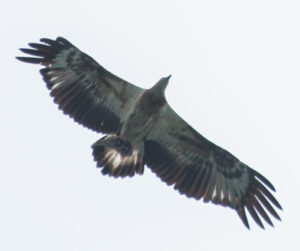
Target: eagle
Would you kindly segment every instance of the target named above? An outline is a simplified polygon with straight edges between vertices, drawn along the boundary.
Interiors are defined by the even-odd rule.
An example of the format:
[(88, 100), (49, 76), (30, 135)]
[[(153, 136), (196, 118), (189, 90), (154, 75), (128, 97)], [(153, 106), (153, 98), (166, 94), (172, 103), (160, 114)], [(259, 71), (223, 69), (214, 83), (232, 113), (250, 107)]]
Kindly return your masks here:
[(46, 38), (39, 39), (41, 43), (29, 43), (30, 48), (20, 48), (22, 52), (30, 55), (30, 57), (15, 57), (20, 61), (42, 65), (40, 72), (54, 101), (63, 112), (85, 127), (105, 135), (92, 145), (93, 157), (103, 174), (115, 177), (131, 177), (137, 174), (143, 174), (145, 166), (149, 167), (160, 179), (186, 196), (234, 209), (246, 227), (250, 229), (245, 208), (260, 227), (264, 228), (262, 220), (273, 226), (270, 216), (281, 220), (274, 208), (283, 209), (279, 203), (272, 194), (276, 190), (269, 180), (224, 149), (211, 142), (201, 135), (179, 116), (170, 106), (166, 100), (164, 93), (171, 76), (161, 78), (151, 89), (144, 89), (130, 83), (113, 74), (100, 65), (92, 58), (80, 50), (63, 37), (58, 37), (54, 40)]

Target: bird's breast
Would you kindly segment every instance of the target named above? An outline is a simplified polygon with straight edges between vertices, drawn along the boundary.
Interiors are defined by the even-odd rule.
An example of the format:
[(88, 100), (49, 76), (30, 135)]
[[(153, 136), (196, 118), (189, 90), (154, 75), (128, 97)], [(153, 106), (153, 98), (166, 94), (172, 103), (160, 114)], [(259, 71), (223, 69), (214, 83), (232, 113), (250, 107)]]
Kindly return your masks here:
[(166, 101), (164, 97), (161, 98), (157, 97), (152, 93), (146, 90), (137, 100), (137, 101), (129, 111), (127, 115), (121, 130), (121, 135), (131, 141), (136, 140), (142, 139), (148, 133), (152, 126), (155, 122), (158, 114), (160, 110), (166, 103)]

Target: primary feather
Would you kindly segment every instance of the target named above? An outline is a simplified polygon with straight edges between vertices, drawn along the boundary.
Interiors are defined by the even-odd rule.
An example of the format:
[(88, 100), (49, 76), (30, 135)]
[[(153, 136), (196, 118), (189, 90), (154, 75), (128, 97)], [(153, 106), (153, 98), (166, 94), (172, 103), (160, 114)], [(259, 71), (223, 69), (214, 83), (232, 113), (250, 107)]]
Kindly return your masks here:
[(150, 89), (146, 90), (138, 87), (125, 81), (106, 70), (90, 57), (81, 51), (64, 38), (59, 37), (55, 40), (43, 38), (40, 43), (29, 43), (30, 49), (21, 49), (21, 51), (34, 57), (16, 57), (21, 61), (45, 66), (40, 71), (54, 101), (64, 113), (69, 115), (77, 122), (93, 130), (108, 134), (92, 145), (94, 158), (98, 167), (102, 168), (102, 173), (115, 177), (132, 176), (136, 173), (142, 174), (145, 164), (165, 182), (186, 196), (198, 199), (203, 198), (204, 203), (208, 201), (235, 209), (245, 226), (249, 228), (245, 207), (260, 227), (264, 228), (261, 218), (265, 220), (268, 224), (273, 225), (269, 215), (281, 220), (274, 207), (282, 208), (270, 191), (275, 191), (274, 186), (265, 177), (249, 167), (227, 151), (209, 141), (197, 132), (173, 111), (166, 101), (164, 93), (170, 77), (163, 78)]

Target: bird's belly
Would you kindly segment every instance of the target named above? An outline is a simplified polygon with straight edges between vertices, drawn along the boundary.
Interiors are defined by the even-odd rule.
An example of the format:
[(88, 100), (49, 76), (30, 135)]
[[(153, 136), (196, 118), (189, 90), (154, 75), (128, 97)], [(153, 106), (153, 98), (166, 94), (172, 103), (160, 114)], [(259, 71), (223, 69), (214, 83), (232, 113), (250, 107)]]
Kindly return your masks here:
[(161, 109), (165, 104), (165, 99), (160, 97), (156, 97), (152, 92), (148, 90), (143, 93), (129, 112), (127, 118), (126, 118), (121, 130), (121, 136), (127, 139), (131, 142), (138, 142), (144, 138), (148, 134), (156, 120), (158, 114)]
[(150, 116), (140, 111), (135, 110), (130, 114), (129, 115), (122, 128), (120, 135), (121, 136), (127, 139), (132, 142), (142, 140), (147, 134), (148, 133), (152, 123), (152, 116)]

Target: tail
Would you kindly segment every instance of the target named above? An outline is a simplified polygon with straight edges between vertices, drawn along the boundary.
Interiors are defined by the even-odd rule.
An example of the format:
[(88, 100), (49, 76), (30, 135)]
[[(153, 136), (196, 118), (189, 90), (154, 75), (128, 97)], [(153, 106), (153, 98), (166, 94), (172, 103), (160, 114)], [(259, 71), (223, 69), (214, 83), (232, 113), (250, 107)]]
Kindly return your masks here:
[(107, 135), (96, 142), (92, 146), (94, 159), (97, 163), (97, 167), (103, 168), (102, 173), (106, 175), (117, 177), (133, 176), (136, 173), (143, 174), (144, 169), (143, 146), (140, 151), (133, 149), (131, 143), (117, 136), (113, 135)]

